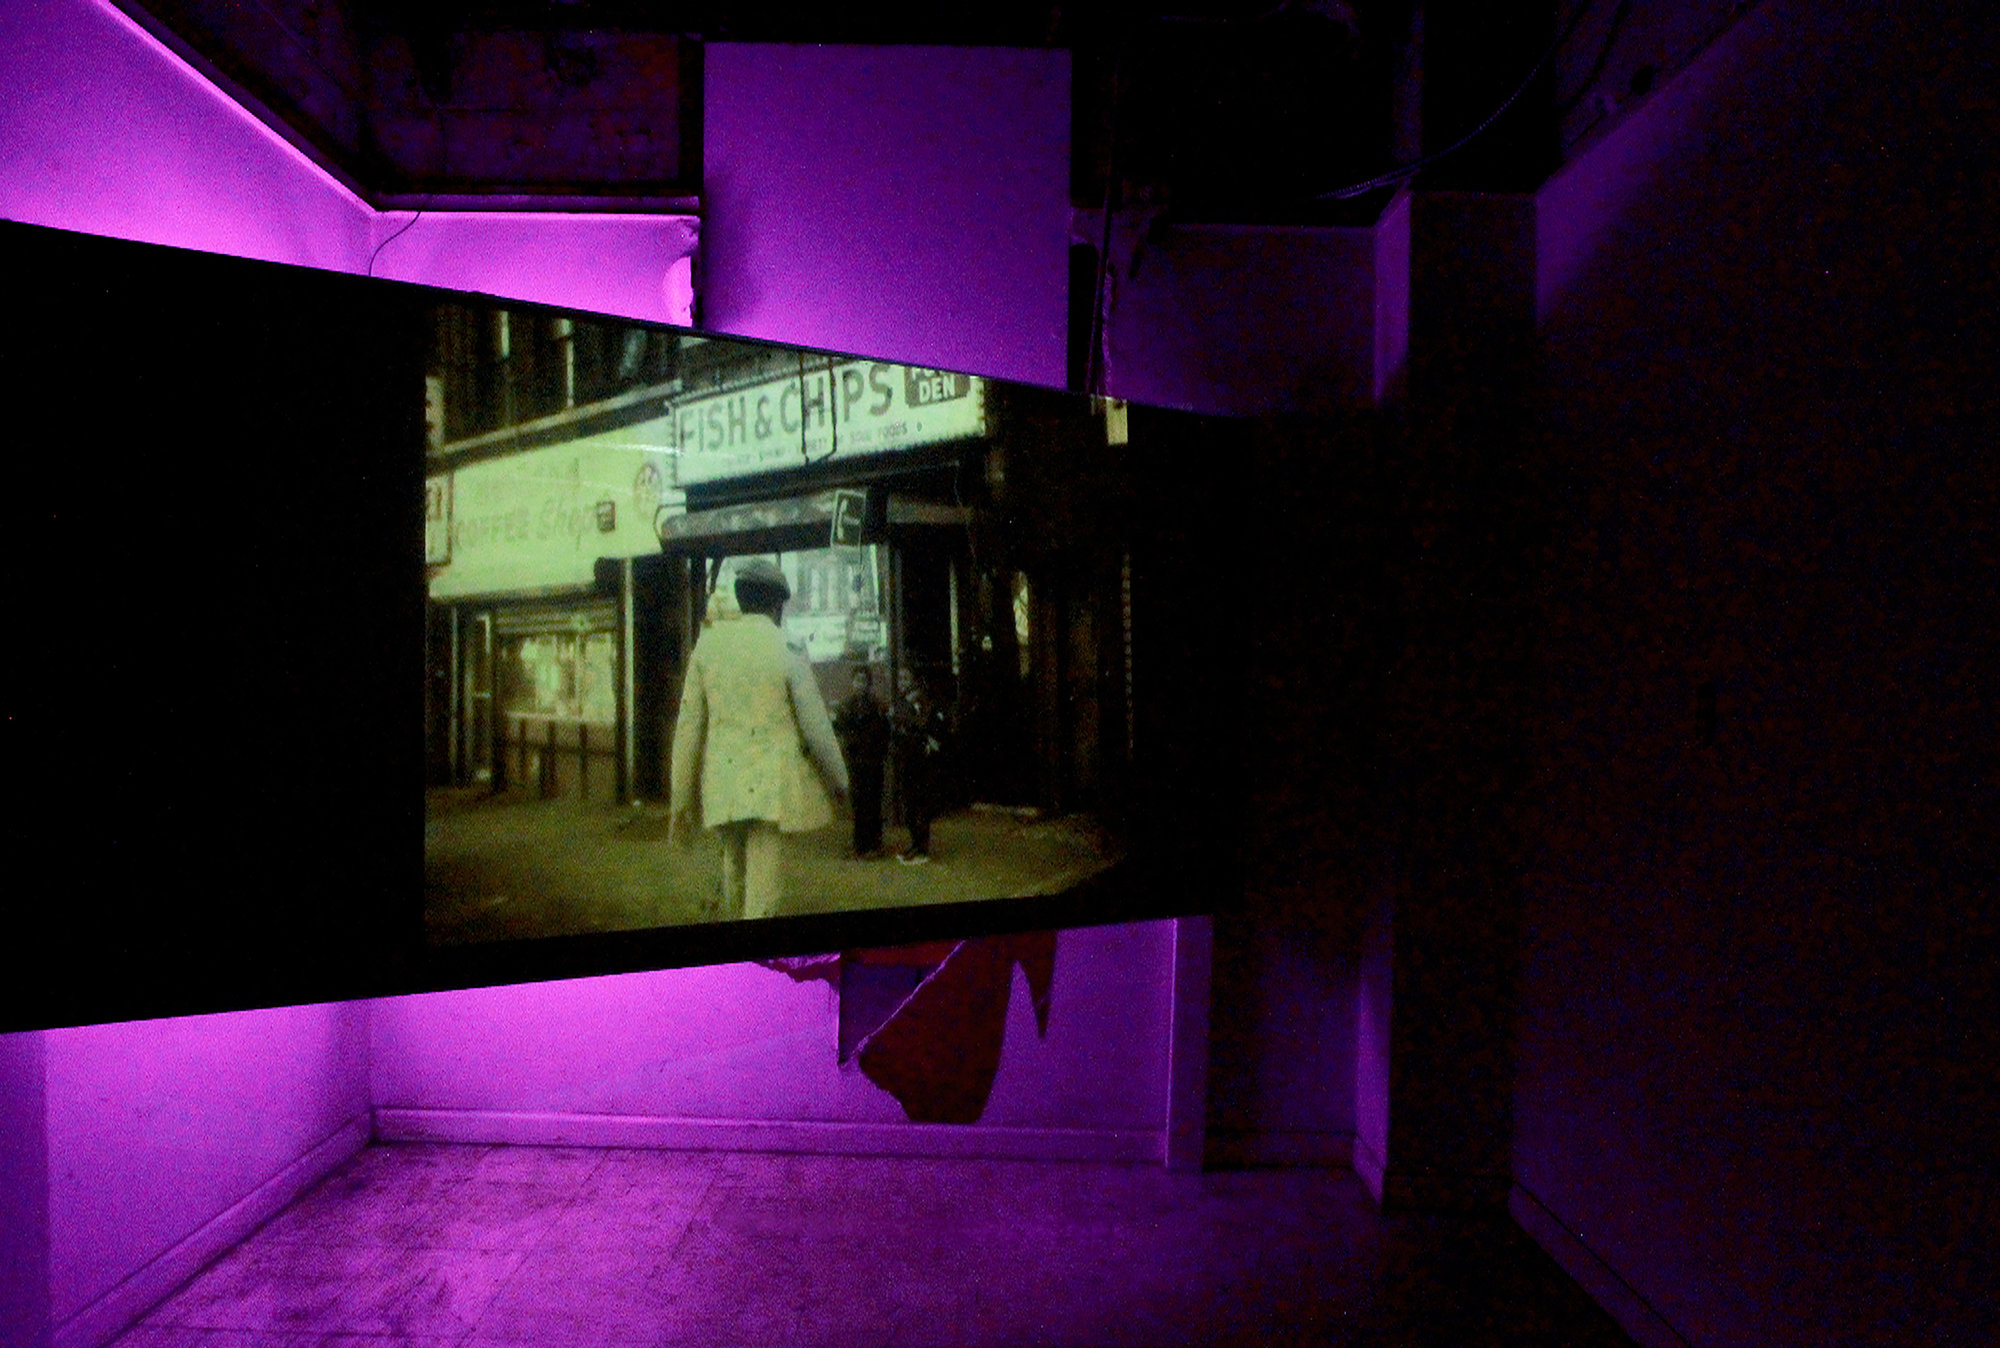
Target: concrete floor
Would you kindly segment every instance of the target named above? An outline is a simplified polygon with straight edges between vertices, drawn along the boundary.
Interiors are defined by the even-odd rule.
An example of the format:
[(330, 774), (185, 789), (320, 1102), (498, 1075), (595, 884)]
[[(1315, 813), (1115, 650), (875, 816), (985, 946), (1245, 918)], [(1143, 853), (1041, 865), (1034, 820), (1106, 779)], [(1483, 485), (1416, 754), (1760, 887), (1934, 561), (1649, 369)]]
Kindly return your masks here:
[(117, 1348), (468, 1348), (484, 1345), (652, 1345), (984, 1348), (988, 1345), (1374, 1345), (1626, 1347), (1630, 1341), (1508, 1222), (1380, 1217), (1351, 1173), (1307, 1170), (1170, 1175), (1156, 1167), (472, 1146), (371, 1146), (117, 1340)]
[[(686, 848), (667, 842), (665, 809), (434, 791), (427, 796), (425, 924), (429, 940), (443, 944), (639, 929), (714, 920), (704, 903), (718, 893), (719, 865), (716, 845), (705, 836)], [(844, 820), (814, 833), (784, 836), (784, 897), (777, 916), (1061, 893), (1114, 861), (1087, 816), (1028, 821), (1000, 811), (955, 811), (934, 823), (931, 865), (899, 866), (892, 853), (908, 845), (908, 832), (894, 825), (884, 830), (890, 855), (865, 862), (851, 856), (851, 824)]]

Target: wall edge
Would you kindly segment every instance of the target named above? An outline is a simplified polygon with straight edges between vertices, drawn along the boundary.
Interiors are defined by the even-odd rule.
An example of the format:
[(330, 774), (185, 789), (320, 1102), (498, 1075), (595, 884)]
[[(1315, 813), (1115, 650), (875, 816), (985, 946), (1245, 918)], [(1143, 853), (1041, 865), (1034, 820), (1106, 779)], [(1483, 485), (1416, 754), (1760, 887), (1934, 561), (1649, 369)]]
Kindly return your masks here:
[(103, 1348), (207, 1267), (366, 1146), (370, 1135), (368, 1115), (357, 1114), (302, 1156), (147, 1263), (56, 1328), (51, 1340), (53, 1348)]
[(1210, 917), (1199, 916), (1175, 920), (1172, 961), (1172, 1001), (1169, 1030), (1169, 1083), (1164, 1164), (1169, 1171), (1190, 1172), (1201, 1169), (1205, 1148), (1213, 966), (1213, 926)]
[(1522, 1230), (1643, 1348), (1692, 1348), (1691, 1341), (1679, 1332), (1599, 1254), (1578, 1236), (1540, 1198), (1516, 1181), (1509, 1190), (1507, 1210)]

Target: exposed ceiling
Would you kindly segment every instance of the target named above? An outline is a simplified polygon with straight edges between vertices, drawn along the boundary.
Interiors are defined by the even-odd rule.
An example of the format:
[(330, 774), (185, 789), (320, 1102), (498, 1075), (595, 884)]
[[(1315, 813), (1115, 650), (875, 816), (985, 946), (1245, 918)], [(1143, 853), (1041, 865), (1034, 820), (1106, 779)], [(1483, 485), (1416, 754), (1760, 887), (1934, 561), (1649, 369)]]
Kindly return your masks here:
[(1142, 198), (1199, 218), (1299, 222), (1370, 218), (1413, 164), (1451, 148), (1433, 169), (1455, 186), (1520, 187), (1540, 181), (1570, 144), (1687, 60), (1749, 1), (1742, 0), (1300, 0), (1127, 0), (1085, 5), (1023, 0), (955, 7), (901, 0), (850, 7), (753, 0), (115, 0), (121, 7), (375, 205), (685, 206), (698, 196), (704, 41), (1046, 46), (1074, 52), (1072, 196), (1082, 206)]

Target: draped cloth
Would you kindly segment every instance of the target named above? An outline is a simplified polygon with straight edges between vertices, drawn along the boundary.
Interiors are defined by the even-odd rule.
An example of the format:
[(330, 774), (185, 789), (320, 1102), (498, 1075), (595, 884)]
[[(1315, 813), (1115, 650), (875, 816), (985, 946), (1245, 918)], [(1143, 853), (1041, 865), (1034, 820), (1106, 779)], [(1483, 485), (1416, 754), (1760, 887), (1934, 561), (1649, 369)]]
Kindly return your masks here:
[(1040, 932), (770, 962), (796, 979), (823, 978), (838, 980), (841, 961), (930, 967), (930, 972), (881, 1026), (861, 1041), (854, 1054), (865, 1077), (897, 1099), (912, 1122), (971, 1123), (981, 1118), (996, 1077), (1005, 1034), (1016, 966), (1022, 971), (1034, 1009), (1038, 1035), (1047, 1036), (1057, 935)]

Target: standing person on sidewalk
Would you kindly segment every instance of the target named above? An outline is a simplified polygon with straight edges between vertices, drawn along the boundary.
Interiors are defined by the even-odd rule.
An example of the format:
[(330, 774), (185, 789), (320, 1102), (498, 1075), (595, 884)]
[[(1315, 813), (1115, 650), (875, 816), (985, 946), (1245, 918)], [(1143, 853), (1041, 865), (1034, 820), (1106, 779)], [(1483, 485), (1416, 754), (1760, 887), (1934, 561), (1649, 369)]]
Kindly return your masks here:
[(834, 714), (834, 723), (851, 777), (851, 803), (853, 814), (853, 846), (856, 857), (869, 859), (882, 851), (882, 797), (891, 730), (889, 715), (874, 693), (871, 668), (864, 662), (853, 671), (851, 695)]
[(832, 822), (832, 799), (847, 794), (848, 777), (818, 685), (804, 654), (788, 646), (779, 623), (790, 588), (777, 565), (755, 558), (737, 567), (733, 590), (742, 616), (717, 623), (701, 634), (689, 663), (675, 729), (671, 764), (670, 837), (686, 846), (700, 827), (714, 832), (722, 849), (722, 919), (765, 917), (775, 912), (781, 893), (780, 834), (817, 830)]
[(902, 672), (903, 691), (896, 708), (895, 727), (898, 769), (906, 823), (911, 835), (911, 847), (898, 857), (903, 864), (926, 864), (930, 859), (931, 825), (939, 807), (948, 725), (944, 711), (938, 707), (923, 675), (907, 666)]

